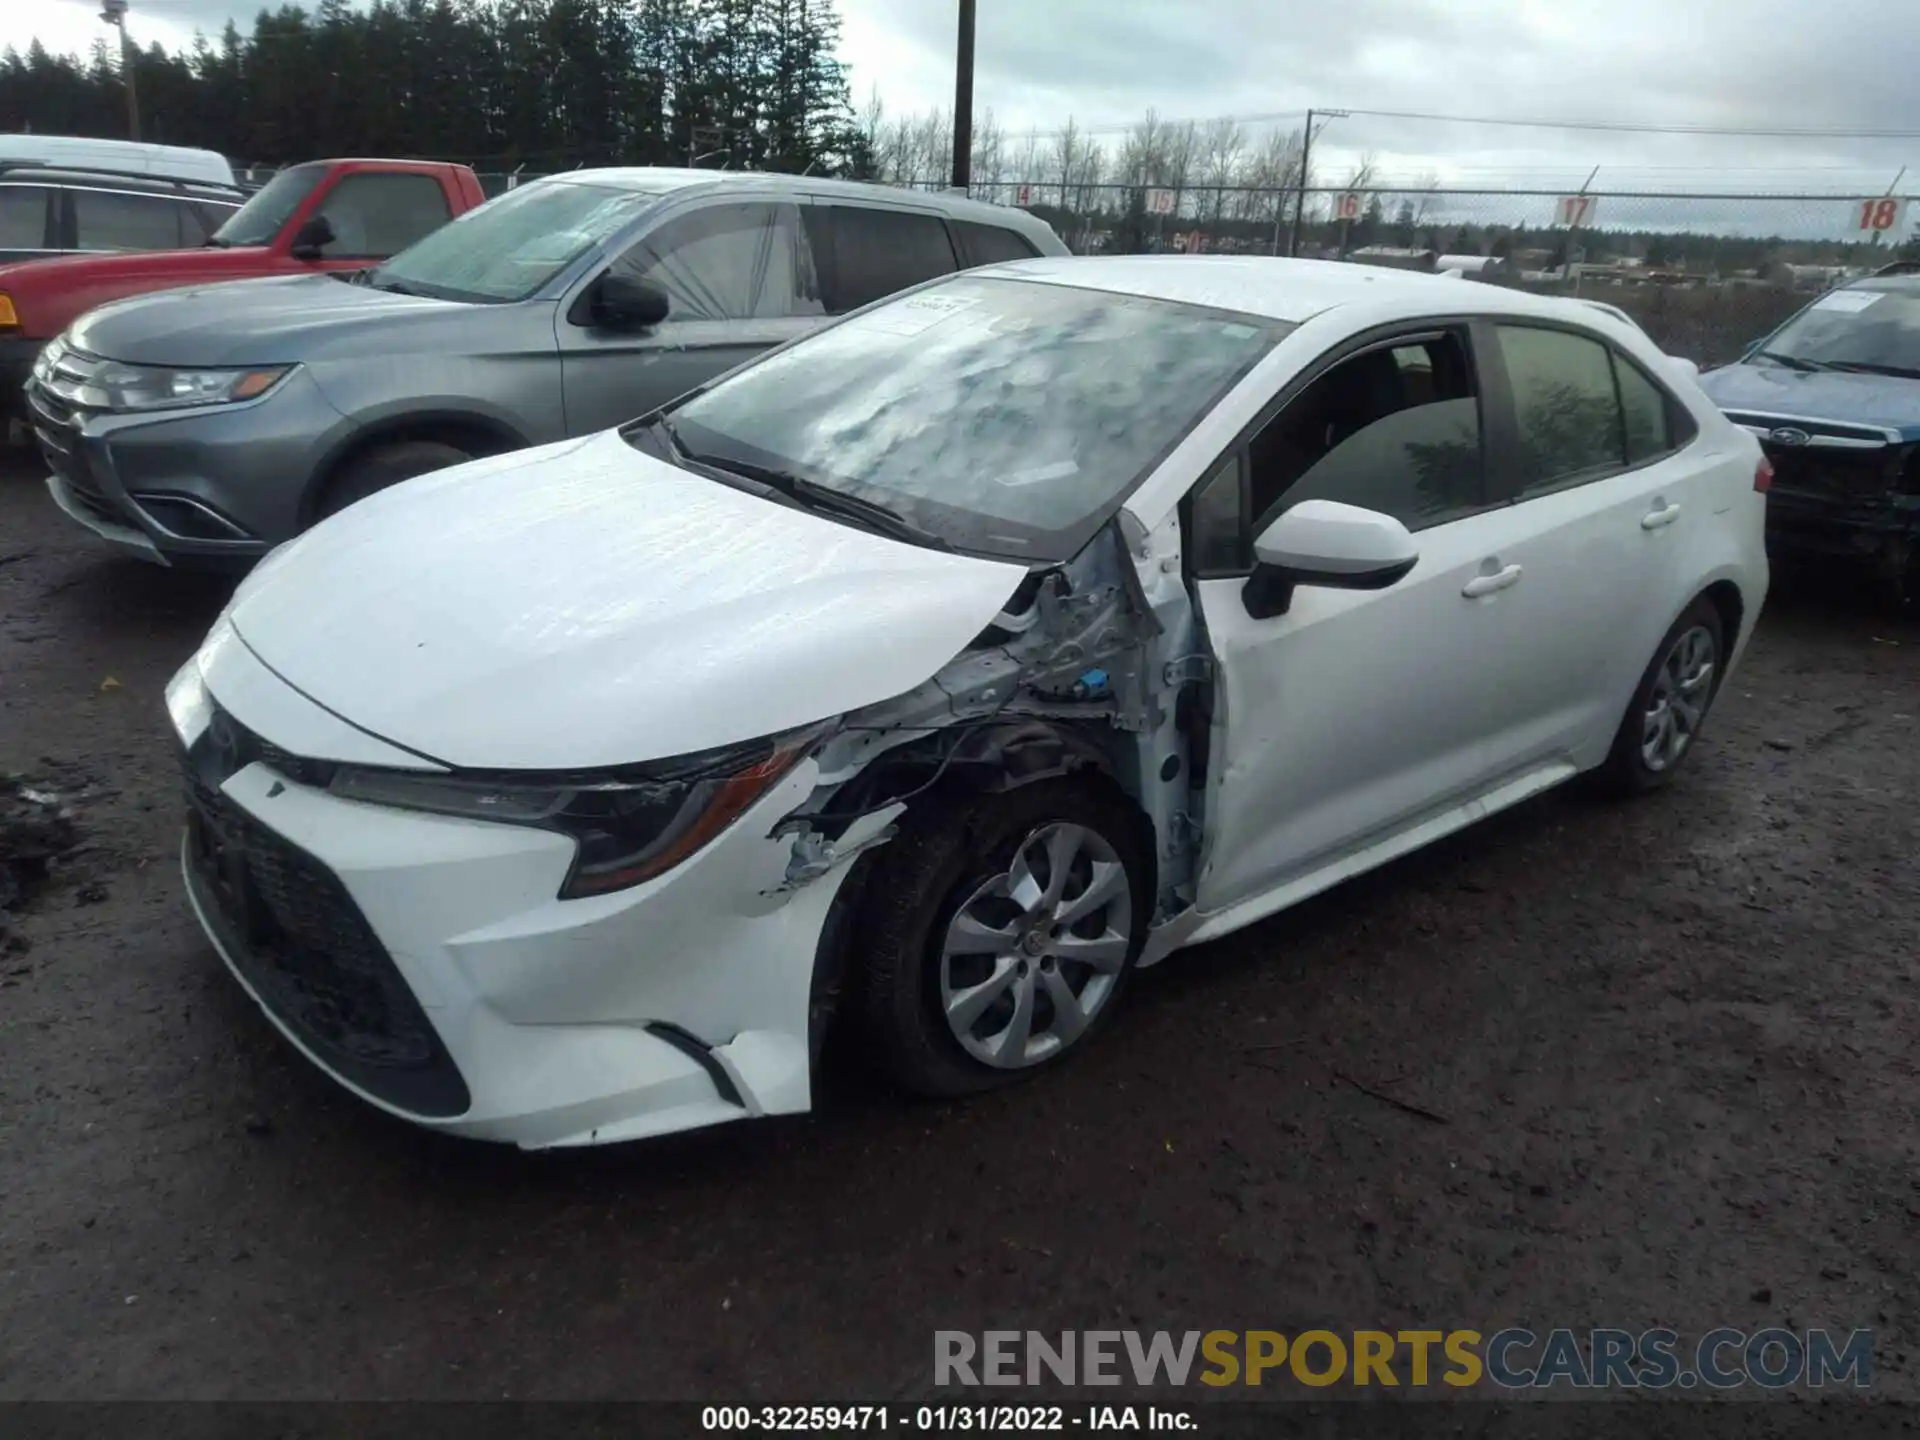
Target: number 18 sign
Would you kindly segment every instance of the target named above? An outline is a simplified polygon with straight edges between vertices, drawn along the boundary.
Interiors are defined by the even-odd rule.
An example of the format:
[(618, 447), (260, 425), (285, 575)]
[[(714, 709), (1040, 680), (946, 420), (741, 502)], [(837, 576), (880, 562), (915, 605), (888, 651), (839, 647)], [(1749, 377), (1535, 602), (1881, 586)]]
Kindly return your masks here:
[(1876, 235), (1902, 233), (1908, 201), (1904, 198), (1887, 196), (1857, 201), (1853, 213), (1855, 228), (1860, 232)]

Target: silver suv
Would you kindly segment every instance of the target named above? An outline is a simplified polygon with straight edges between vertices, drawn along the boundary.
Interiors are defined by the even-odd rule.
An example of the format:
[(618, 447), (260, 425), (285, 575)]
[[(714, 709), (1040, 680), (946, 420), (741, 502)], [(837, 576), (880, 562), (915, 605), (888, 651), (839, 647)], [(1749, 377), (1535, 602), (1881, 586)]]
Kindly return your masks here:
[(480, 456), (587, 435), (649, 412), (766, 349), (894, 292), (972, 265), (1067, 252), (1049, 226), (1026, 213), (949, 196), (787, 175), (637, 168), (571, 172), (516, 188), (448, 224), (378, 267), (358, 272), (243, 281), (134, 297), (87, 313), (41, 354), (27, 392), (54, 499), (74, 519), (130, 553), (161, 562), (248, 563), (310, 524), (391, 483)]

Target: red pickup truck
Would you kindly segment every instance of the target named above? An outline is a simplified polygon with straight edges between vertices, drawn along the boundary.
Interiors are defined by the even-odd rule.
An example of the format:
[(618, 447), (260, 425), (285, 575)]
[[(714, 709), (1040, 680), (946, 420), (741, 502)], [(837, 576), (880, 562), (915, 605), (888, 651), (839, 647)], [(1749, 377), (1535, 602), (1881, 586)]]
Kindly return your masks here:
[(334, 159), (296, 165), (278, 173), (225, 222), (202, 249), (84, 254), (0, 266), (0, 440), (8, 413), (21, 414), (21, 388), (40, 349), (82, 313), (106, 302), (157, 290), (218, 281), (365, 267), (387, 258), (453, 217), (480, 205), (485, 197), (476, 174), (467, 166), (435, 162), (373, 159)]

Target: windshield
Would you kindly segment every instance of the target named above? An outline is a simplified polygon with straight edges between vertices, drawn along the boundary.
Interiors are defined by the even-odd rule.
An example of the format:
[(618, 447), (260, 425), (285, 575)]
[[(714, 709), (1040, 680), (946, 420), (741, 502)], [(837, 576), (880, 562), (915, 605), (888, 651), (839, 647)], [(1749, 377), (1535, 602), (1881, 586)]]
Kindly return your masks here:
[(293, 213), (320, 182), (326, 172), (323, 165), (301, 165), (282, 171), (256, 192), (215, 231), (208, 243), (220, 246), (257, 246), (271, 243)]
[(1818, 300), (1765, 343), (1760, 356), (1765, 360), (1811, 368), (1855, 369), (1920, 377), (1920, 290), (1908, 288), (1879, 288), (1867, 283), (1833, 291)]
[(688, 401), (670, 416), (679, 441), (694, 457), (782, 471), (880, 505), (959, 548), (1025, 560), (1064, 560), (1076, 553), (1131, 488), (1293, 326), (1176, 303), (1030, 281), (963, 276), (887, 303), (790, 347)]
[(370, 283), (447, 299), (499, 303), (529, 297), (584, 254), (606, 242), (658, 198), (651, 193), (578, 182), (546, 182), (511, 190), (422, 238), (378, 268)]

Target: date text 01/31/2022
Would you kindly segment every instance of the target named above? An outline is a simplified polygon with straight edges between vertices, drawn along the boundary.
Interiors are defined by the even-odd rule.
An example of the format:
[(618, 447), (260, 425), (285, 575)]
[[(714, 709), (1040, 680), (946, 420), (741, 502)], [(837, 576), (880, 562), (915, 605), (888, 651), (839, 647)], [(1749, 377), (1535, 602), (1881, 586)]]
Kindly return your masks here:
[(829, 1406), (707, 1406), (702, 1409), (701, 1426), (707, 1432), (759, 1432), (884, 1431), (988, 1433), (1145, 1430), (1170, 1433), (1191, 1431), (1197, 1427), (1192, 1412), (1183, 1409), (1128, 1405), (1044, 1405), (945, 1404), (910, 1406), (864, 1405)]

